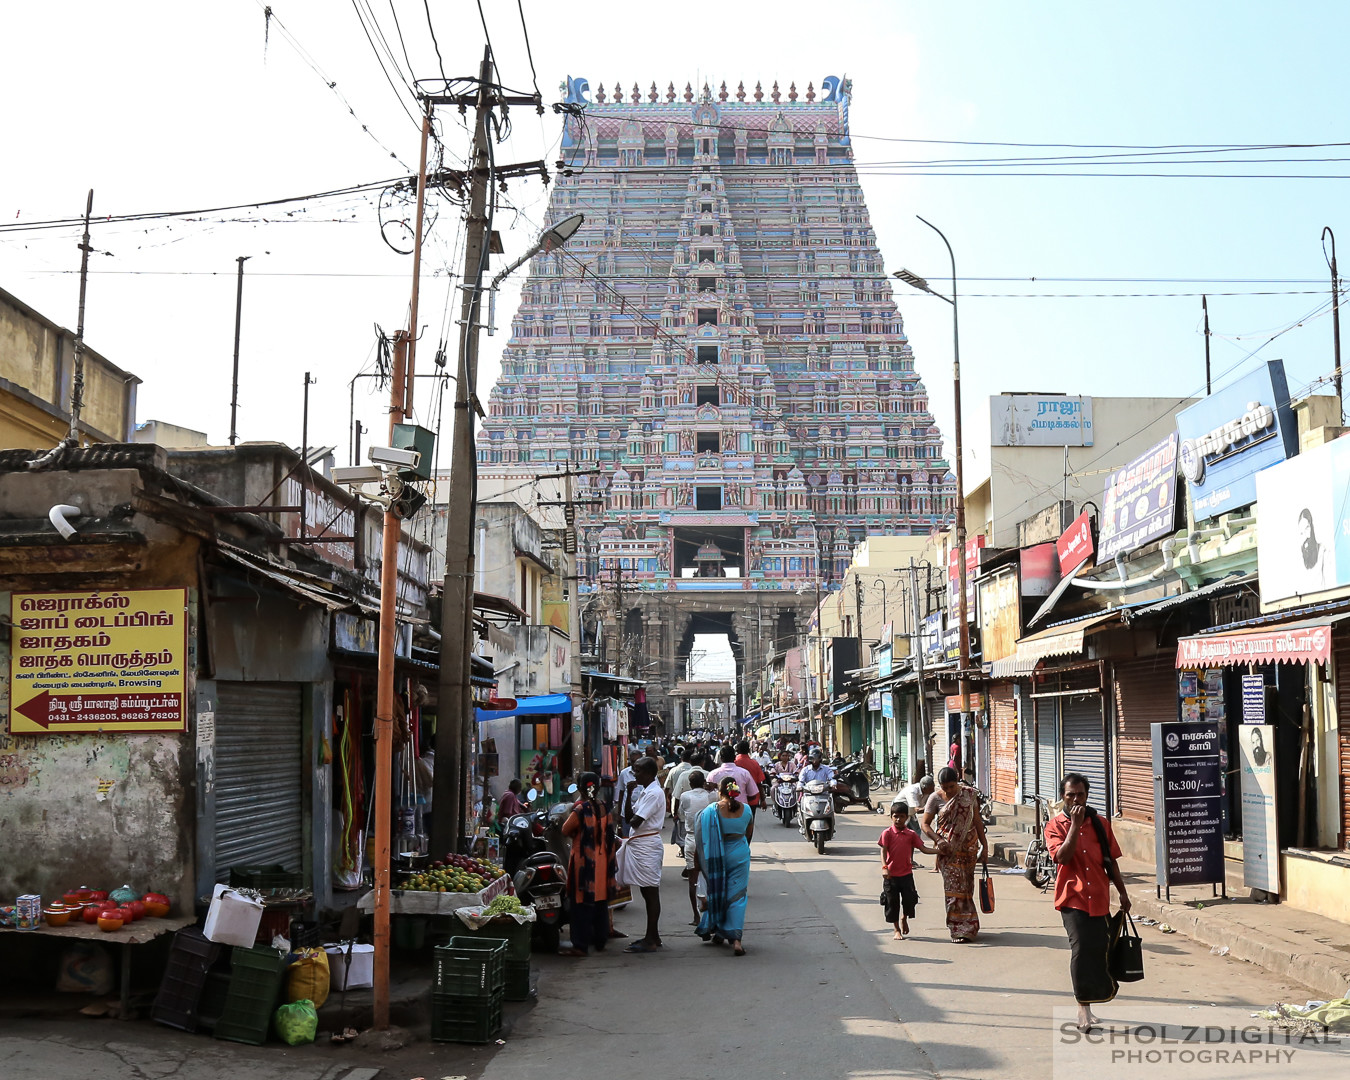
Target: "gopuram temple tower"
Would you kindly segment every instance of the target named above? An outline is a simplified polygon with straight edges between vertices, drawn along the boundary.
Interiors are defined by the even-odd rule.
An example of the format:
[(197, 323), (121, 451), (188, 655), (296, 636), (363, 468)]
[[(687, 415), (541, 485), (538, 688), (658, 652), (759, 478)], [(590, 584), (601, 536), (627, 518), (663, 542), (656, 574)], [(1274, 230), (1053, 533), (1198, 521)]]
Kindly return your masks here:
[(533, 259), (478, 443), (480, 484), (502, 492), (564, 469), (595, 471), (574, 480), (577, 509), (578, 571), (588, 642), (598, 624), (607, 639), (609, 668), (656, 683), (652, 704), (671, 716), (665, 696), (681, 678), (695, 633), (728, 633), (741, 676), (756, 677), (769, 650), (797, 645), (819, 591), (835, 587), (857, 541), (870, 534), (920, 535), (950, 525), (956, 490), (869, 221), (849, 138), (850, 83), (831, 75), (817, 90), (710, 89), (606, 91), (579, 77), (567, 80), (561, 170), (551, 194), (548, 224), (581, 212), (586, 222), (564, 248)]

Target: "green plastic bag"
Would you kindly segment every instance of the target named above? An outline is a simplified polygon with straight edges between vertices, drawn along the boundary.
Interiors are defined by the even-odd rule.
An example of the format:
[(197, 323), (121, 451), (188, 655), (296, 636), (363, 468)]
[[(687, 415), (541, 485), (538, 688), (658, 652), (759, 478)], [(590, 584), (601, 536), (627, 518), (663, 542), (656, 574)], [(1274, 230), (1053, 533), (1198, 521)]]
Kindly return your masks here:
[(317, 1011), (313, 1002), (306, 998), (289, 1004), (284, 1004), (277, 1008), (274, 1015), (274, 1024), (278, 1037), (291, 1046), (314, 1042), (316, 1034), (318, 1020)]

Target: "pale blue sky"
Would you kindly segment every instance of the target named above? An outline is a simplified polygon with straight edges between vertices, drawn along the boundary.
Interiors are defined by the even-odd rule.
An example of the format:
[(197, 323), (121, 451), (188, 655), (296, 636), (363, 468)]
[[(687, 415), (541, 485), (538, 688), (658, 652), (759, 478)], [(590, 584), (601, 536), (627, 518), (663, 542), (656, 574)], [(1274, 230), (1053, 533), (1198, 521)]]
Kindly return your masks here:
[[(912, 215), (920, 212), (945, 230), (959, 258), (968, 443), (980, 442), (990, 393), (1013, 389), (1184, 397), (1204, 382), (1199, 297), (1118, 299), (994, 299), (978, 293), (1319, 291), (1318, 295), (1212, 297), (1216, 372), (1323, 302), (1328, 276), (1317, 238), (1328, 223), (1350, 244), (1345, 180), (1011, 177), (992, 165), (969, 177), (921, 175), (882, 162), (1060, 153), (1054, 150), (928, 145), (887, 139), (1114, 144), (1232, 144), (1336, 141), (1341, 130), (1347, 8), (1344, 3), (791, 3), (728, 5), (579, 5), (525, 0), (539, 84), (549, 101), (567, 73), (606, 83), (765, 80), (799, 85), (839, 73), (854, 79), (852, 122), (866, 195), (888, 270), (904, 266), (944, 283), (946, 251)], [(96, 210), (111, 213), (220, 204), (328, 189), (401, 173), (273, 26), (264, 55), (264, 17), (254, 0), (215, 4), (143, 3), (134, 19), (104, 3), (38, 4), (7, 13), (7, 38), (17, 43), (0, 75), (6, 160), (0, 175), (0, 222), (78, 214), (89, 186), (97, 188)], [(341, 210), (310, 208), (297, 223), (179, 223), (145, 232), (124, 226), (95, 230), (96, 271), (89, 293), (89, 344), (144, 378), (140, 414), (226, 434), (235, 255), (254, 254), (245, 296), (243, 437), (299, 440), (301, 373), (315, 371), (313, 438), (346, 447), (348, 379), (369, 362), (373, 322), (392, 330), (405, 318), (409, 261), (381, 244), (368, 200), (347, 200)], [(271, 7), (382, 142), (415, 163), (416, 131), (385, 82), (350, 4), (278, 0)], [(67, 325), (75, 323), (74, 233), (0, 234), (0, 285)], [(950, 431), (950, 317), (946, 304), (911, 292), (899, 300), (942, 430)], [(472, 2), (430, 2), (448, 73), (474, 72), (484, 37)], [(1330, 319), (1318, 318), (1282, 337), (1259, 355), (1285, 358), (1295, 388), (1332, 369)], [(483, 0), (504, 81), (524, 89), (531, 85), (514, 0)], [(424, 296), (424, 366), (444, 325), (445, 279), (429, 275), (456, 255), (449, 214), (432, 231)], [(515, 111), (515, 136), (497, 159), (556, 158), (557, 117)], [(394, 0), (413, 67), (425, 78), (438, 71), (421, 3)], [(1350, 161), (1295, 166), (1275, 162), (1197, 168), (1198, 172), (1350, 174)], [(536, 182), (512, 193), (536, 222), (546, 195)], [(528, 220), (507, 219), (506, 245), (515, 254), (531, 239)], [(377, 434), (383, 424), (378, 402), (359, 388), (358, 411)], [(462, 154), (468, 139), (452, 112), (444, 118), (447, 147)], [(484, 340), (484, 393), (505, 337)], [(372, 3), (397, 57), (402, 53), (386, 4)], [(1058, 277), (1203, 280), (1051, 282)], [(1350, 158), (1340, 147), (1308, 152), (1309, 157)], [(1233, 156), (1283, 158), (1279, 150)]]

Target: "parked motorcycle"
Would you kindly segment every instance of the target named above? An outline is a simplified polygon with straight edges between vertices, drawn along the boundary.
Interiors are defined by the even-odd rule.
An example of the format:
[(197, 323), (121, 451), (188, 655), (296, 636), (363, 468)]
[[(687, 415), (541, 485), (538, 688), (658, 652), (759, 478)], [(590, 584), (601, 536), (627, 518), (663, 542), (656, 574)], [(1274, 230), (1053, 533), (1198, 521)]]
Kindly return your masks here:
[[(1036, 795), (1034, 799), (1036, 810), (1036, 819), (1031, 840), (1023, 857), (1024, 875), (1034, 886), (1043, 890), (1056, 880), (1058, 867), (1050, 853), (1044, 839), (1044, 825), (1048, 817), (1048, 801)], [(1045, 816), (1041, 815), (1043, 805), (1045, 809)]]
[(995, 817), (992, 797), (981, 791), (978, 796), (979, 800), (979, 812), (982, 823), (987, 826), (995, 824)]
[(570, 919), (565, 893), (568, 878), (565, 858), (558, 852), (567, 850), (561, 834), (561, 825), (570, 812), (570, 804), (561, 803), (548, 810), (533, 810), (538, 792), (532, 790), (527, 797), (531, 805), (529, 812), (514, 816), (507, 823), (503, 839), (503, 869), (511, 875), (515, 892), (521, 903), (532, 905), (537, 913), (532, 932), (532, 946), (536, 951), (556, 953), (559, 946), (562, 926)]
[(841, 812), (848, 806), (863, 805), (871, 812), (874, 808), (870, 795), (871, 786), (866, 765), (860, 761), (851, 761), (846, 763), (836, 771), (832, 788), (836, 812)]
[(798, 811), (802, 834), (813, 842), (819, 854), (824, 854), (826, 842), (833, 838), (835, 830), (835, 806), (831, 793), (824, 781), (815, 780), (807, 783), (802, 790)]
[(800, 797), (799, 785), (795, 774), (783, 773), (774, 778), (771, 790), (774, 812), (784, 827), (791, 826), (797, 814)]

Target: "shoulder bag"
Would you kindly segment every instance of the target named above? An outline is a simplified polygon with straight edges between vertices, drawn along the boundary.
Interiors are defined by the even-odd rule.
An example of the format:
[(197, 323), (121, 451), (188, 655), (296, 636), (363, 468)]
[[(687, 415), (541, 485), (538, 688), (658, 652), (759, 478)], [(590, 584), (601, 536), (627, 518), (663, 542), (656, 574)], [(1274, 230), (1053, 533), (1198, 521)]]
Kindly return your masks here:
[[(1144, 976), (1142, 940), (1128, 912), (1120, 911), (1110, 918), (1108, 966), (1112, 977), (1118, 983), (1142, 981)], [(1089, 817), (1102, 852), (1103, 864), (1109, 878), (1115, 866), (1105, 828), (1097, 816), (1093, 814)]]
[(995, 909), (995, 899), (994, 884), (989, 875), (987, 862), (983, 867), (983, 876), (979, 882), (979, 900), (981, 912), (985, 914), (993, 913)]

